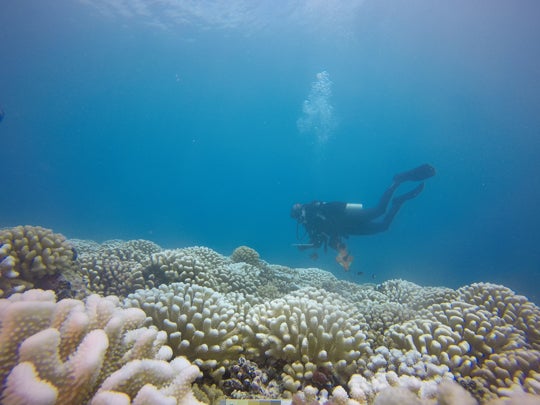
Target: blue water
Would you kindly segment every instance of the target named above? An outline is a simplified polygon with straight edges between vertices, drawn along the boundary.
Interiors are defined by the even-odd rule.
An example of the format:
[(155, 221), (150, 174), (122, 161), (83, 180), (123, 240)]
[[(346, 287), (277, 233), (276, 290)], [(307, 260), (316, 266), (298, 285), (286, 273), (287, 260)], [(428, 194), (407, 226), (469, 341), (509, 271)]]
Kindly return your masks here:
[[(145, 238), (170, 248), (204, 244), (226, 255), (239, 245), (250, 245), (267, 261), (292, 266), (318, 266), (357, 282), (380, 282), (397, 276), (422, 284), (455, 287), (478, 281), (502, 283), (538, 302), (540, 279), (540, 190), (538, 154), (540, 150), (540, 9), (539, 1), (387, 1), (375, 0), (334, 2), (300, 1), (230, 1), (172, 2), (94, 0), (78, 1), (7, 0), (2, 3), (0, 17), (0, 107), (6, 114), (0, 125), (2, 189), (0, 196), (0, 226), (42, 225), (70, 237), (96, 240)], [(319, 199), (375, 204), (394, 174), (428, 161), (438, 169), (419, 197), (405, 204), (387, 233), (348, 240), (355, 261), (351, 272), (343, 273), (329, 252), (316, 262), (290, 246), (295, 242), (295, 222), (288, 217), (291, 204)]]

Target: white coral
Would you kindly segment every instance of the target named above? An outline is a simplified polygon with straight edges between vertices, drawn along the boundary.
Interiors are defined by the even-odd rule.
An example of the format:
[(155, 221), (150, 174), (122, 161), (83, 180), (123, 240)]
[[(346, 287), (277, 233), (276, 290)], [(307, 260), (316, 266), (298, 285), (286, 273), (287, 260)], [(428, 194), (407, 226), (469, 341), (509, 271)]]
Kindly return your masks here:
[(156, 325), (168, 334), (168, 343), (172, 348), (175, 355), (184, 355), (200, 367), (207, 369), (214, 369), (219, 368), (224, 371), (223, 366), (228, 365), (231, 360), (237, 359), (241, 350), (239, 333), (243, 318), (239, 309), (239, 303), (234, 304), (223, 295), (209, 288), (181, 283), (174, 283), (167, 286), (162, 284), (159, 289), (139, 290), (135, 293), (128, 296), (124, 305), (143, 309), (148, 317), (147, 322)]

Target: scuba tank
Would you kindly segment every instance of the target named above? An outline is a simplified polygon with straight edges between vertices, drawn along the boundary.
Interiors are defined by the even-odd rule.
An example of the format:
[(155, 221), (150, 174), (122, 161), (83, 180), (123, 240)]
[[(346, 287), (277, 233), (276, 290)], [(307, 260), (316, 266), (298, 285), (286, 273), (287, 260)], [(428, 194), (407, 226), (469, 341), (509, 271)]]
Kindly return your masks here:
[(351, 212), (358, 211), (363, 209), (363, 204), (359, 203), (347, 203), (345, 209), (346, 211)]

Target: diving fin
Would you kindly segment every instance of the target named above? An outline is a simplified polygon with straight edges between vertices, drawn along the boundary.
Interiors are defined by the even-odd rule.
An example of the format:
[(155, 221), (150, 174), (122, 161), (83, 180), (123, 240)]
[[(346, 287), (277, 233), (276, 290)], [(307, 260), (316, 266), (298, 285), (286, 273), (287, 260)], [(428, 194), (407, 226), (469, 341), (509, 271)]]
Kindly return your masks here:
[(393, 197), (392, 203), (400, 205), (407, 200), (409, 200), (417, 196), (422, 191), (424, 187), (424, 183), (422, 182), (416, 187), (410, 191), (394, 198)]
[(434, 167), (428, 164), (424, 164), (408, 171), (394, 175), (394, 182), (401, 183), (407, 181), (422, 181), (427, 179), (435, 175), (436, 171)]

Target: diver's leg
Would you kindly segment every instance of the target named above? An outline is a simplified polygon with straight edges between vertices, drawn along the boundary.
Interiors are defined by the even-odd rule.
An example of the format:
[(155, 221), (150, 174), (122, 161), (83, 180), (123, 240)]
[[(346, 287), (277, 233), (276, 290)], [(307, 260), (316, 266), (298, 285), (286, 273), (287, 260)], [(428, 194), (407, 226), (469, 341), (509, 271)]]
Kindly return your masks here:
[(347, 222), (347, 227), (350, 233), (355, 233), (354, 229), (358, 227), (361, 228), (368, 222), (373, 220), (378, 217), (382, 216), (386, 211), (392, 197), (399, 184), (394, 182), (382, 195), (377, 205), (373, 207), (357, 209), (346, 209), (345, 211)]
[(405, 201), (415, 198), (422, 191), (424, 187), (424, 183), (422, 182), (416, 187), (410, 191), (401, 195), (396, 197), (392, 200), (392, 204), (387, 214), (383, 219), (381, 223), (382, 226), (379, 232), (386, 231), (389, 227), (395, 216)]
[(428, 164), (424, 164), (417, 167), (402, 173), (396, 174), (394, 177), (394, 182), (399, 184), (406, 181), (422, 181), (427, 179), (435, 175), (436, 171), (434, 167)]
[(390, 201), (395, 191), (399, 185), (399, 183), (394, 182), (383, 194), (379, 200), (378, 204), (374, 207), (363, 210), (364, 212), (363, 218), (368, 221), (376, 218), (384, 214), (388, 207)]
[[(415, 168), (405, 172), (397, 174), (393, 177), (393, 182), (387, 190), (383, 194), (375, 207), (368, 208), (364, 208), (359, 211), (352, 212), (347, 214), (352, 223), (364, 223), (368, 221), (371, 221), (382, 215), (387, 211), (391, 198), (398, 187), (405, 181), (421, 181), (431, 177), (436, 174), (435, 168), (428, 164), (424, 164)], [(407, 199), (412, 198), (421, 191), (422, 186), (418, 187), (410, 192), (403, 195), (400, 197)], [(414, 194), (416, 189), (419, 189), (414, 196), (407, 197), (405, 196)]]
[(363, 235), (374, 234), (386, 231), (387, 230), (404, 202), (417, 196), (424, 188), (424, 183), (420, 183), (416, 188), (393, 199), (391, 206), (388, 212), (381, 221), (373, 221), (362, 224), (362, 226), (349, 233), (352, 235)]

